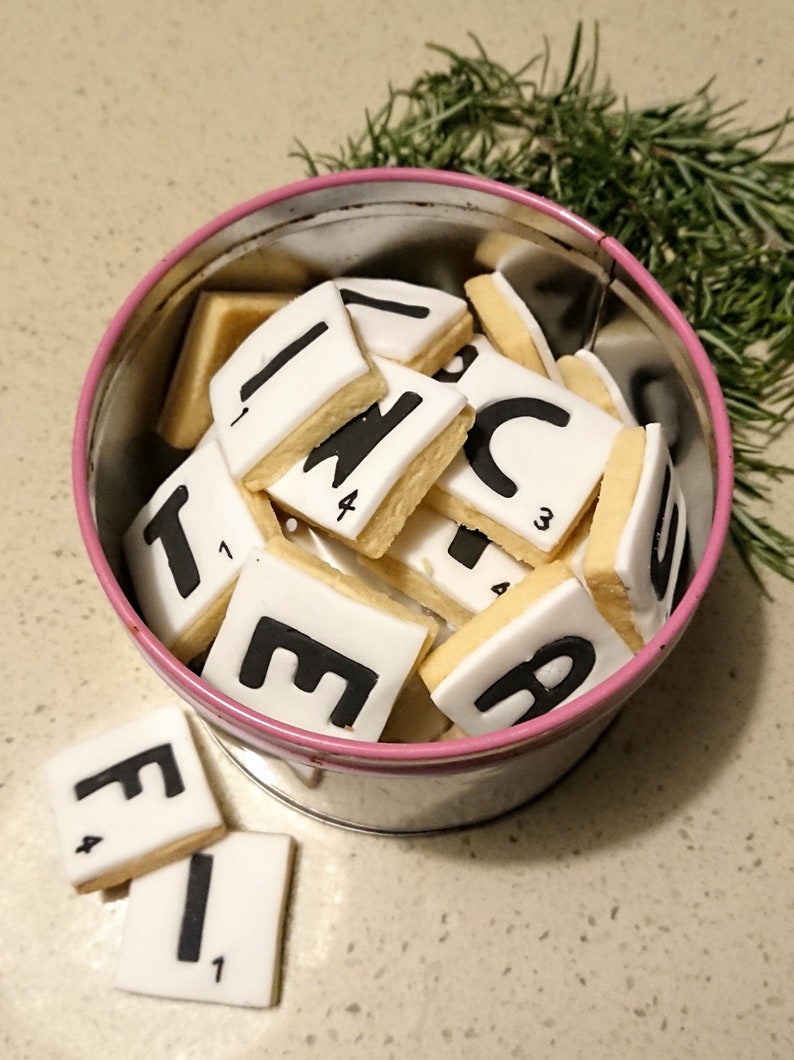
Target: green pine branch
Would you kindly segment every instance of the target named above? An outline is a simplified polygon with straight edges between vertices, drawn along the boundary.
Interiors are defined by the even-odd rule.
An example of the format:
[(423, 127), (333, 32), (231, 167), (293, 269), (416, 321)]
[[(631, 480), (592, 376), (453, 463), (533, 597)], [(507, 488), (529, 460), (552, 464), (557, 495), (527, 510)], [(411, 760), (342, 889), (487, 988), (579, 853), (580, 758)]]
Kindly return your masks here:
[(789, 115), (763, 129), (748, 129), (735, 124), (740, 104), (719, 109), (708, 83), (690, 97), (659, 106), (633, 108), (598, 77), (598, 29), (590, 58), (583, 59), (581, 24), (574, 35), (565, 74), (557, 87), (551, 84), (549, 47), (513, 73), (490, 58), (475, 37), (472, 57), (431, 44), (445, 68), (423, 73), (409, 88), (389, 88), (386, 101), (375, 113), (366, 113), (363, 130), (334, 153), (313, 153), (299, 143), (295, 152), (310, 174), (354, 168), (408, 166), (458, 170), (524, 187), (562, 203), (623, 242), (668, 291), (693, 326), (713, 362), (731, 418), (736, 450), (736, 477), (731, 532), (739, 552), (757, 579), (765, 567), (794, 581), (794, 539), (760, 513), (773, 503), (771, 486), (793, 472), (766, 459), (766, 445), (790, 421), (794, 399), (794, 164), (774, 155), (794, 118)]

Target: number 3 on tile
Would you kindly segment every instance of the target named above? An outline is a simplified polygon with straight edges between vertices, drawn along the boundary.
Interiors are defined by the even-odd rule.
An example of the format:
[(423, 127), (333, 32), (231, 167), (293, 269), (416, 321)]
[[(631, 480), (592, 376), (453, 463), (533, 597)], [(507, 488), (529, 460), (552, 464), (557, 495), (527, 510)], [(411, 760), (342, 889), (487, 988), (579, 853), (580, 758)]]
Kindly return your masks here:
[(533, 524), (536, 529), (540, 531), (547, 531), (554, 517), (554, 514), (551, 509), (543, 505), (540, 509), (540, 513), (538, 519), (535, 520)]

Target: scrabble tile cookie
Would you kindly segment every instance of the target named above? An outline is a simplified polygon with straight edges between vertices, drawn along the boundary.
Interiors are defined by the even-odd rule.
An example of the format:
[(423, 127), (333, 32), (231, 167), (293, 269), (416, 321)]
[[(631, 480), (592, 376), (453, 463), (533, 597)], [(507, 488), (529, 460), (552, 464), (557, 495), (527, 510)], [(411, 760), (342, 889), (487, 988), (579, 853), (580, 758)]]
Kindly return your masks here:
[(397, 361), (412, 369), (431, 375), (472, 338), (473, 322), (465, 300), (438, 289), (392, 279), (345, 277), (335, 281), (350, 316), (360, 344), (371, 354)]
[(80, 893), (112, 887), (190, 853), (221, 837), (226, 829), (209, 786), (184, 713), (178, 706), (166, 706), (95, 736), (88, 737), (59, 752), (44, 765), (45, 777), (52, 801), (60, 847), (67, 878)]
[(183, 662), (188, 662), (205, 650), (218, 628), (235, 581), (251, 546), (260, 546), (280, 529), (267, 497), (250, 493), (232, 480), (217, 441), (209, 441), (195, 449), (155, 492), (133, 521), (123, 539), (124, 554), (144, 620), (159, 639)]
[(354, 550), (373, 557), (383, 554), (434, 481), (461, 448), (474, 416), (463, 393), (413, 370), (379, 357), (374, 359), (388, 387), (385, 397), (334, 433), (267, 488), (276, 505), (346, 541)]
[(599, 609), (635, 652), (654, 636), (671, 612), (684, 553), (686, 533), (686, 503), (671, 462), (661, 426), (654, 423), (646, 427), (626, 428), (616, 438), (605, 473), (584, 557), (584, 577)]
[(542, 715), (594, 687), (631, 658), (633, 653), (597, 610), (589, 594), (564, 563), (557, 561), (536, 569), (432, 652), (419, 669), (436, 705), (467, 735), (478, 735), (499, 730)]
[(380, 593), (385, 593), (404, 606), (419, 613), (424, 614), (422, 605), (383, 578), (376, 570), (362, 563), (362, 556), (349, 547), (345, 542), (293, 516), (285, 516), (279, 513), (279, 520), (285, 539), (318, 557), (337, 570), (363, 582)]
[(465, 283), (465, 290), (475, 309), (483, 331), (498, 351), (518, 363), (558, 383), (562, 382), (553, 354), (540, 326), (528, 307), (500, 271), (473, 277)]
[(133, 881), (128, 900), (115, 985), (123, 990), (155, 996), (262, 1008), (271, 1006), (278, 1001), (283, 931), (293, 862), (294, 842), (288, 835), (235, 831), (202, 850)]
[(201, 293), (194, 309), (157, 424), (157, 431), (169, 444), (180, 449), (192, 449), (213, 422), (209, 398), (209, 382), (212, 377), (251, 332), (291, 299), (293, 295), (276, 293), (219, 291)]
[(616, 382), (601, 360), (589, 350), (583, 348), (572, 355), (566, 355), (558, 359), (557, 365), (562, 381), (567, 388), (578, 394), (586, 400), (619, 419), (626, 426), (637, 426), (637, 421), (628, 406)]
[(385, 395), (385, 382), (357, 341), (344, 305), (333, 281), (327, 281), (297, 297), (258, 327), (236, 350), (210, 381), (210, 401), (218, 436), (233, 477), (241, 479), (250, 490), (263, 489), (337, 429)]
[(463, 448), (428, 493), (426, 503), (461, 524), (480, 530), (516, 558), (534, 567), (555, 558), (596, 495), (614, 438), (622, 426), (617, 420), (565, 388), (499, 354), (485, 337), (479, 336), (433, 378), (462, 391), (477, 414)]
[(586, 550), (589, 538), (596, 501), (594, 501), (577, 523), (575, 528), (567, 539), (555, 558), (566, 563), (578, 579), (586, 586), (583, 567)]
[(377, 741), (398, 695), (431, 645), (438, 627), (431, 619), (412, 612), (284, 539), (274, 538), (264, 548), (251, 551), (230, 602), (226, 616), (207, 658), (202, 676), (223, 692), (267, 716), (314, 732), (354, 740)]
[(385, 555), (377, 560), (360, 557), (360, 562), (406, 594), (414, 598), (458, 628), (529, 573), (530, 568), (514, 558), (488, 539), (482, 532), (465, 527), (421, 504), (409, 518)]

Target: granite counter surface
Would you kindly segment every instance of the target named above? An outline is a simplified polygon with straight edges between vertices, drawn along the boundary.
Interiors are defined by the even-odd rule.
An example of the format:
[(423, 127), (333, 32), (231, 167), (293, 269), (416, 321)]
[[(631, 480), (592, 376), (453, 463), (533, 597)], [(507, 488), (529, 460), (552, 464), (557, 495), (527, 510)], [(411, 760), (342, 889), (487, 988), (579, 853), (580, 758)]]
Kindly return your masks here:
[[(232, 819), (247, 828), (290, 832), (300, 845), (286, 935), (282, 998), (274, 1010), (251, 1011), (133, 996), (112, 987), (125, 901), (73, 895), (60, 872), (40, 763), (74, 739), (174, 698), (128, 642), (92, 574), (74, 519), (69, 479), (69, 447), (77, 394), (91, 355), (110, 317), (139, 278), (184, 236), (231, 205), (304, 174), (294, 141), (328, 150), (361, 127), (363, 111), (437, 61), (426, 41), (466, 50), (472, 30), (496, 59), (516, 68), (548, 40), (562, 68), (577, 18), (601, 23), (601, 69), (635, 104), (688, 95), (714, 74), (714, 90), (725, 103), (744, 98), (747, 123), (770, 123), (794, 103), (793, 28), (789, 3), (644, 2), (472, 3), (274, 0), (248, 0), (54, 4), (33, 0), (5, 10), (0, 84), (4, 279), (0, 291), (4, 508), (0, 578), (5, 671), (0, 769), (3, 870), (0, 876), (0, 1051), (10, 1060), (94, 1058), (413, 1057), (621, 1057), (769, 1060), (794, 1056), (794, 683), (791, 661), (794, 589), (773, 578), (762, 596), (730, 547), (686, 638), (577, 769), (535, 803), (493, 824), (435, 837), (389, 838), (337, 830), (275, 803), (207, 745), (213, 775)], [(780, 485), (773, 518), (790, 531), (794, 525), (794, 487)], [(776, 443), (780, 460), (794, 465), (794, 433)]]

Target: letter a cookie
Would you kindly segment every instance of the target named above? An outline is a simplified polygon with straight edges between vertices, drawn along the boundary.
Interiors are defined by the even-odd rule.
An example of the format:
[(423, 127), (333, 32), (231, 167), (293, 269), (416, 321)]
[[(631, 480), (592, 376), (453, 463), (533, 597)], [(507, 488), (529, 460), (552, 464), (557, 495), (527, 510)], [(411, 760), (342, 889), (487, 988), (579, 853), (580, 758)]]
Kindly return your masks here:
[(467, 735), (478, 735), (499, 730), (543, 715), (594, 687), (631, 658), (633, 654), (597, 610), (586, 590), (562, 560), (536, 569), (450, 637), (426, 658), (419, 671), (438, 707)]

